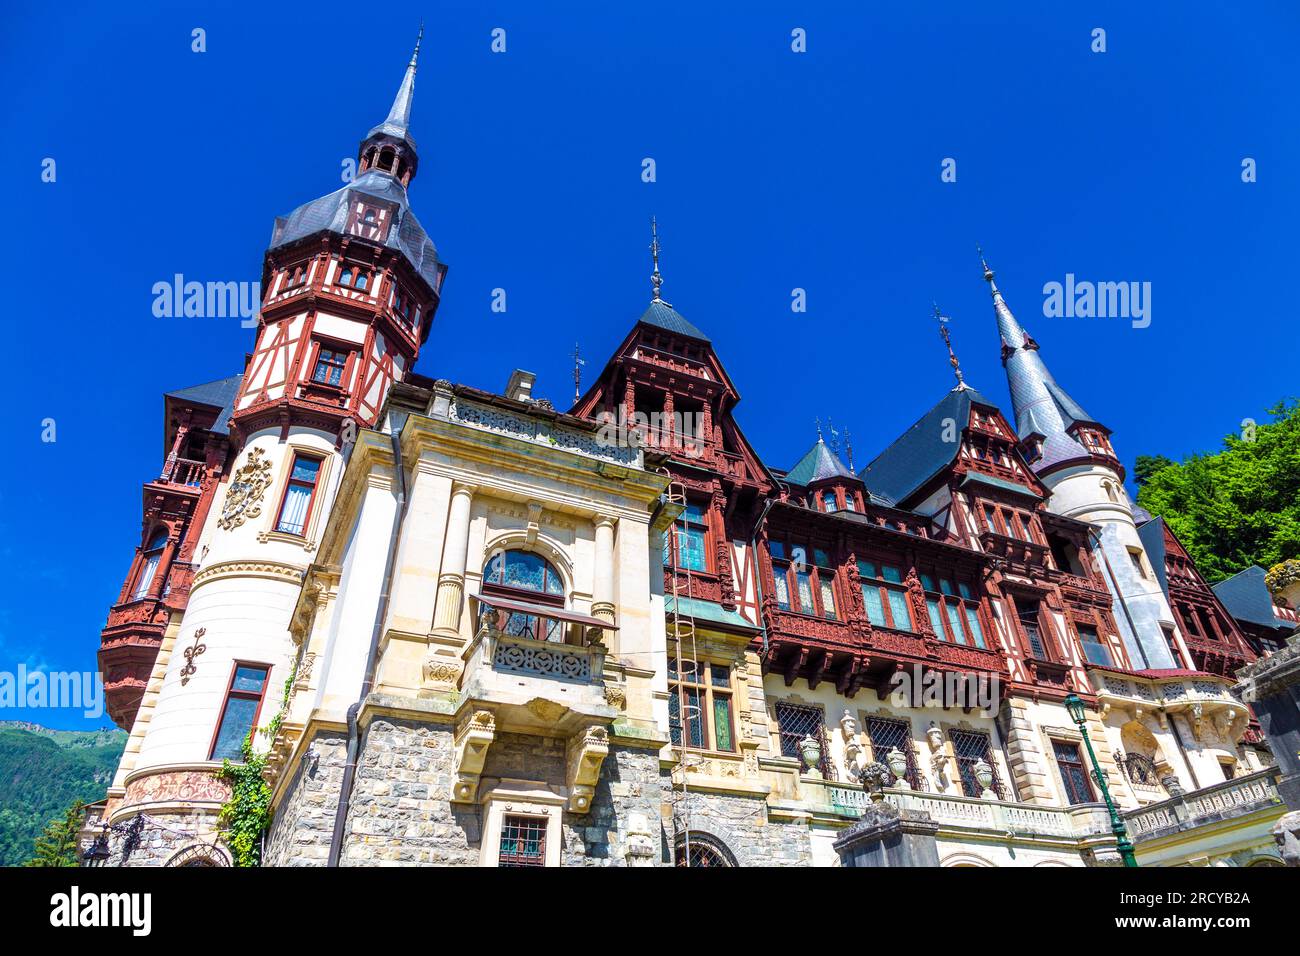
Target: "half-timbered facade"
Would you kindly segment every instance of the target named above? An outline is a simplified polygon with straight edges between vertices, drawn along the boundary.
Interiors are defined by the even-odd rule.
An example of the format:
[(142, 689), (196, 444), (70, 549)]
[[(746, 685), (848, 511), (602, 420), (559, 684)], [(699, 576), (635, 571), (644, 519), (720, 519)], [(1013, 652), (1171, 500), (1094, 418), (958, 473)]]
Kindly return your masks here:
[[(1117, 862), (1116, 841), (1090, 753), (1149, 862), (1271, 862), (1272, 772), (1253, 742), (1250, 711), (1228, 693), (1232, 671), (1258, 653), (1163, 523), (1134, 512), (1108, 432), (1058, 385), (986, 270), (1013, 405), (1010, 418), (955, 370), (958, 384), (858, 471), (821, 437), (788, 469), (764, 462), (734, 417), (741, 396), (710, 337), (663, 299), (656, 237), (651, 302), (567, 414), (532, 396), (533, 375), (517, 369), (501, 394), (414, 373), (447, 273), (406, 199), (419, 159), (409, 128), (416, 62), (413, 56), (389, 116), (359, 144), (357, 179), (277, 220), (265, 261), (256, 343), (241, 375), (167, 396), (166, 462), (160, 480), (147, 484), (140, 546), (101, 640), (114, 717), (132, 732), (105, 811), (118, 863), (230, 862), (217, 816), (229, 790), (217, 773), (223, 761), (264, 753), (274, 815), (263, 858), (274, 865), (832, 865), (867, 858), (861, 824), (893, 812), (928, 849), (913, 862), (942, 865), (1097, 865)], [(1074, 694), (1088, 716), (1077, 726), (1065, 705)]]

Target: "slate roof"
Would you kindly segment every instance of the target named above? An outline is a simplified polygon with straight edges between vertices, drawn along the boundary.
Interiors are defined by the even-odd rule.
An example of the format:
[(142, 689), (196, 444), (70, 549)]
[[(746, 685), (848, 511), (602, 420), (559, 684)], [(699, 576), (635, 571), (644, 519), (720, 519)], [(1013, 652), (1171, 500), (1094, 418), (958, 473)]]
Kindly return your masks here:
[(947, 419), (952, 419), (959, 435), (968, 423), (972, 403), (993, 408), (998, 407), (971, 387), (954, 389), (871, 462), (858, 472), (858, 476), (874, 495), (892, 505), (905, 498), (955, 459), (960, 447), (960, 441), (943, 441)]
[(985, 277), (989, 284), (1000, 336), (1004, 349), (1004, 360), (1018, 436), (1023, 440), (1034, 433), (1043, 437), (1042, 457), (1033, 464), (1037, 472), (1065, 460), (1086, 456), (1090, 453), (1068, 431), (1077, 423), (1099, 424), (1057, 383), (1041, 358), (1038, 348), (1015, 318), (993, 279), (993, 272), (986, 267)]
[(683, 317), (667, 303), (659, 299), (654, 299), (638, 321), (642, 323), (661, 328), (674, 333), (706, 342), (711, 342), (706, 335)]
[(1276, 617), (1273, 610), (1273, 601), (1265, 583), (1265, 570), (1258, 566), (1252, 566), (1211, 587), (1228, 611), (1235, 619), (1260, 626), (1290, 630), (1294, 626)]
[(228, 421), (233, 411), (234, 403), (243, 374), (168, 392), (164, 396), (181, 402), (208, 406), (222, 410), (209, 431), (219, 434), (228, 434)]
[(335, 192), (302, 205), (288, 215), (276, 219), (269, 252), (319, 232), (330, 232), (346, 235), (351, 192), (360, 192), (397, 207), (384, 245), (400, 252), (432, 288), (436, 289), (439, 263), (435, 246), (411, 210), (405, 189), (391, 174), (372, 168)]
[(828, 478), (839, 477), (854, 479), (858, 478), (826, 444), (820, 436), (816, 443), (786, 475), (786, 480), (790, 483), (802, 486), (806, 486), (813, 482)]
[(1169, 593), (1166, 569), (1166, 549), (1164, 535), (1164, 519), (1157, 516), (1138, 527), (1138, 535), (1159, 583), (1167, 598)]

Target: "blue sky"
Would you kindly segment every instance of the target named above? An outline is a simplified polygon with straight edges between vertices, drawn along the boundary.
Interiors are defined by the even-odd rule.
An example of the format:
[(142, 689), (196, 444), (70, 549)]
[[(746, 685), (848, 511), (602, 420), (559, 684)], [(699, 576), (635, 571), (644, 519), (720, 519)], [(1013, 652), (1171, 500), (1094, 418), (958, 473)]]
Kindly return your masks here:
[[(953, 384), (930, 311), (942, 304), (968, 381), (1008, 406), (991, 307), (973, 248), (982, 242), (1003, 291), (1060, 382), (1113, 432), (1121, 458), (1211, 450), (1244, 419), (1295, 393), (1294, 224), (1300, 217), (1294, 4), (1089, 4), (1049, 10), (1038, 4), (690, 3), (389, 3), (375, 9), (324, 0), (309, 4), (17, 4), (0, 36), (0, 162), (9, 191), (5, 251), (10, 395), (0, 414), (8, 465), (0, 473), (0, 668), (93, 669), (98, 634), (140, 536), (140, 486), (162, 465), (162, 392), (239, 372), (253, 335), (235, 319), (154, 318), (151, 286), (178, 273), (202, 281), (256, 280), (274, 217), (340, 186), (341, 163), (387, 111), (421, 19), (427, 24), (412, 123), (422, 158), (411, 201), (450, 268), (442, 306), (417, 371), (498, 390), (517, 366), (539, 373), (536, 393), (564, 406), (572, 396), (571, 351), (578, 340), (594, 375), (649, 300), (648, 217), (660, 220), (666, 298), (711, 337), (743, 396), (737, 418), (762, 456), (789, 468), (814, 439), (814, 416), (850, 427), (859, 468)], [(1138, 330), (1122, 319), (1044, 318), (1042, 285), (1070, 273), (1083, 280), (1151, 282), (1151, 326)], [(51, 726), (84, 726), (77, 711), (23, 714)], [(1258, 183), (1240, 181), (1244, 157), (1257, 160)], [(206, 29), (207, 52), (191, 53), (192, 28)], [(807, 312), (791, 312), (791, 289), (806, 289)], [(791, 52), (793, 28), (807, 30), (807, 53)], [(957, 160), (957, 182), (940, 182), (943, 159)], [(491, 311), (492, 289), (507, 290), (507, 313)], [(491, 30), (506, 30), (506, 53), (491, 53)], [(57, 182), (40, 181), (44, 158), (56, 159)], [(44, 418), (56, 419), (57, 442), (40, 441)], [(656, 160), (657, 182), (641, 182), (643, 158)], [(1090, 51), (1095, 27), (1106, 29), (1106, 53)]]

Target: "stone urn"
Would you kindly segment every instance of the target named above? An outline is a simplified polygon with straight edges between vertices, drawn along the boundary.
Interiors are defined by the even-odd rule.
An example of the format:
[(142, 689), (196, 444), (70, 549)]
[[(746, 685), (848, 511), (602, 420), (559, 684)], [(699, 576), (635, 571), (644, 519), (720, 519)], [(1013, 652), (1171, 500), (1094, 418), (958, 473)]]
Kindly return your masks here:
[(886, 763), (895, 780), (893, 786), (903, 790), (911, 789), (907, 777), (908, 766), (906, 756), (898, 747), (893, 747), (886, 755)]
[(822, 754), (821, 743), (808, 733), (800, 742), (799, 748), (804, 764), (803, 775), (817, 779), (822, 779), (822, 774), (818, 767)]
[(980, 799), (997, 799), (997, 795), (991, 788), (993, 780), (993, 771), (991, 766), (981, 758), (976, 761), (972, 768), (973, 775), (981, 790)]

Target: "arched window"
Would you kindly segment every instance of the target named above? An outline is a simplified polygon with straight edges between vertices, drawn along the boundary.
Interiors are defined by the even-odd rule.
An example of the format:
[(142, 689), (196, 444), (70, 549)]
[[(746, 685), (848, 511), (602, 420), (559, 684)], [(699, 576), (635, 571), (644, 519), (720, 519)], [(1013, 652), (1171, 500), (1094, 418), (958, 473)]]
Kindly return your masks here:
[(153, 580), (156, 575), (161, 557), (168, 538), (167, 530), (159, 529), (151, 538), (144, 552), (144, 561), (139, 572), (135, 589), (133, 593), (133, 600), (140, 600), (147, 596)]
[(338, 284), (345, 286), (352, 286), (354, 271), (349, 267), (345, 267), (341, 273), (338, 282)]
[[(536, 603), (562, 607), (564, 603), (564, 585), (562, 579), (552, 564), (535, 553), (517, 550), (509, 550), (495, 553), (483, 568), (482, 593), (489, 603), (493, 594)], [(545, 621), (535, 616), (514, 612), (505, 612), (499, 627), (505, 633), (554, 641), (563, 641), (563, 629), (559, 621)]]
[(701, 833), (691, 832), (679, 836), (675, 846), (674, 861), (676, 867), (737, 867), (736, 859), (723, 844), (711, 837)]
[(368, 276), (363, 272), (358, 271), (354, 285), (358, 290), (365, 291), (367, 288), (368, 280)]

